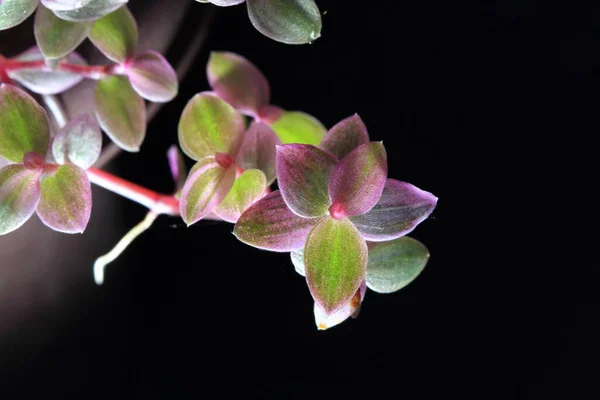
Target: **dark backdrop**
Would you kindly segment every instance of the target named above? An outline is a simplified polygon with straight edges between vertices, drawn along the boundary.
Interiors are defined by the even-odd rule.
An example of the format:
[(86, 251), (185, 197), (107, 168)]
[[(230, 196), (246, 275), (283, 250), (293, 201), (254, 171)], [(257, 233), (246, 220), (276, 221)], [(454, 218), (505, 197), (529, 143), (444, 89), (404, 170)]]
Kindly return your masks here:
[[(555, 257), (561, 245), (541, 240), (543, 220), (562, 233), (565, 208), (543, 207), (549, 195), (567, 196), (567, 179), (553, 171), (565, 163), (566, 146), (549, 165), (541, 161), (550, 143), (567, 144), (580, 132), (591, 132), (597, 128), (592, 116), (597, 101), (586, 101), (584, 96), (598, 92), (600, 8), (572, 7), (568, 9), (533, 0), (462, 2), (317, 1), (324, 15), (322, 38), (307, 46), (285, 46), (263, 37), (252, 28), (244, 6), (219, 9), (208, 39), (176, 97), (151, 124), (141, 154), (122, 154), (116, 162), (122, 176), (164, 192), (172, 189), (163, 154), (175, 140), (179, 114), (190, 96), (208, 88), (204, 68), (211, 50), (234, 51), (255, 62), (271, 82), (274, 104), (315, 114), (327, 127), (356, 112), (362, 116), (373, 140), (383, 140), (388, 152), (390, 177), (410, 182), (440, 197), (438, 208), (412, 235), (428, 246), (432, 258), (419, 278), (402, 291), (387, 296), (368, 291), (360, 317), (322, 333), (314, 327), (311, 298), (304, 280), (296, 274), (287, 255), (264, 252), (244, 245), (233, 238), (230, 225), (203, 221), (186, 230), (180, 221), (163, 217), (108, 269), (105, 286), (95, 287), (89, 270), (89, 280), (66, 306), (46, 318), (59, 332), (41, 345), (23, 344), (16, 335), (3, 358), (3, 377), (14, 398), (69, 394), (87, 398), (450, 398), (479, 397), (577, 399), (597, 398), (597, 366), (587, 364), (595, 355), (588, 318), (594, 294)], [(208, 5), (194, 4), (181, 27), (180, 41), (166, 55), (176, 62)], [(143, 217), (145, 210), (124, 200), (122, 226), (106, 226), (106, 230), (123, 232)]]

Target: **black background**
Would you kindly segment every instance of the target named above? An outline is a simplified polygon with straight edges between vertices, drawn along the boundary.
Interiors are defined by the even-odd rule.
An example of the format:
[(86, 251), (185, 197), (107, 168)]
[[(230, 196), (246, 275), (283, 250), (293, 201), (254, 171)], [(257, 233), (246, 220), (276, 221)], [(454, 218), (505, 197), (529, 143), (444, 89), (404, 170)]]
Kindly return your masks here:
[[(210, 50), (234, 51), (253, 61), (271, 81), (273, 104), (314, 114), (328, 127), (356, 112), (364, 119), (372, 140), (383, 140), (388, 153), (389, 176), (415, 185), (440, 197), (436, 211), (411, 234), (429, 248), (432, 258), (418, 279), (402, 291), (387, 296), (368, 291), (360, 317), (325, 332), (315, 330), (311, 298), (304, 280), (295, 273), (287, 254), (268, 253), (243, 245), (232, 236), (230, 225), (203, 221), (186, 230), (180, 221), (163, 217), (110, 268), (105, 285), (97, 289), (91, 280), (72, 307), (51, 319), (61, 332), (42, 346), (21, 346), (17, 337), (3, 356), (2, 384), (12, 398), (74, 394), (88, 398), (454, 398), (597, 399), (598, 366), (591, 327), (598, 312), (591, 306), (595, 293), (581, 277), (579, 264), (558, 259), (563, 250), (577, 252), (559, 236), (568, 233), (566, 222), (586, 210), (549, 204), (553, 196), (572, 201), (571, 183), (564, 171), (572, 155), (568, 145), (596, 132), (600, 29), (600, 8), (570, 5), (568, 9), (535, 0), (462, 2), (336, 1), (318, 0), (324, 23), (322, 37), (309, 46), (288, 46), (268, 40), (252, 28), (244, 6), (219, 9), (207, 41), (176, 98), (153, 120), (140, 155), (121, 155), (117, 162), (122, 176), (165, 193), (173, 190), (163, 153), (175, 141), (179, 114), (192, 94), (208, 89), (204, 69)], [(208, 5), (194, 4), (181, 30), (180, 42), (166, 55), (176, 61)], [(146, 211), (128, 201), (124, 206), (123, 228), (137, 223)]]

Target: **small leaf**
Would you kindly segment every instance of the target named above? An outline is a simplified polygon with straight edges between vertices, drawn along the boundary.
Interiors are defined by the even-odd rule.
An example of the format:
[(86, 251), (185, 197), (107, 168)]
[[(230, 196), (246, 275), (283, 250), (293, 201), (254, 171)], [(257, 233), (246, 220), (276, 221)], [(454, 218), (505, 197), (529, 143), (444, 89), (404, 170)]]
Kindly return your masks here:
[(143, 100), (133, 89), (127, 77), (123, 76), (113, 76), (102, 79), (98, 83), (95, 90), (96, 110), (96, 116), (101, 127), (107, 134), (118, 146), (127, 151), (134, 152), (138, 151), (144, 139), (146, 131), (146, 108)]
[(136, 22), (133, 16), (127, 7), (123, 6), (117, 10), (99, 19), (94, 23), (93, 27), (88, 36), (92, 42), (106, 57), (115, 62), (121, 63), (133, 55), (138, 43), (138, 31)]
[(385, 149), (381, 142), (372, 142), (358, 147), (341, 160), (331, 175), (329, 183), (329, 195), (333, 204), (343, 211), (344, 215), (351, 216), (363, 214), (370, 210), (377, 202), (381, 196), (387, 177), (387, 161)]
[(40, 193), (39, 178), (41, 174), (41, 170), (34, 170), (26, 169), (22, 164), (15, 164), (6, 166), (0, 169), (0, 235), (4, 235), (17, 229), (25, 223), (31, 216), (34, 212), (38, 204), (40, 197)]
[(78, 22), (93, 21), (97, 20), (118, 9), (128, 2), (128, 0), (92, 0), (83, 7), (72, 10), (54, 10), (54, 13), (60, 18), (69, 21)]
[(354, 225), (346, 218), (337, 220), (327, 217), (311, 230), (306, 241), (304, 258), (307, 282), (313, 298), (326, 314), (330, 315), (339, 310), (347, 304), (358, 290), (365, 276), (368, 254), (367, 245)]
[(259, 69), (246, 59), (236, 54), (227, 52), (212, 52), (207, 67), (207, 74), (209, 83), (218, 96), (229, 103), (235, 108), (244, 114), (254, 117), (258, 115), (259, 110), (263, 107), (268, 105), (270, 101), (270, 88), (266, 79)]
[[(8, 71), (8, 76), (17, 81), (30, 90), (36, 93), (43, 94), (57, 94), (66, 91), (83, 80), (82, 76), (78, 74), (69, 72), (53, 70), (27, 69), (19, 69), (21, 70)], [(16, 59), (20, 61), (40, 61), (44, 60), (44, 56), (37, 47), (33, 47), (18, 56)], [(87, 65), (86, 61), (77, 53), (71, 53), (66, 57), (69, 63), (80, 65)]]
[(248, 11), (250, 19), (255, 28), (264, 35), (274, 40), (288, 44), (301, 44), (310, 43), (320, 37), (321, 30), (322, 26), (321, 15), (317, 6), (313, 0), (247, 0)]
[(228, 222), (235, 223), (243, 213), (247, 209), (253, 204), (264, 196), (267, 185), (265, 176), (262, 171), (255, 169), (250, 169), (245, 171), (241, 176), (236, 179), (231, 189), (225, 198), (214, 211), (219, 217)]
[(148, 51), (137, 54), (126, 63), (126, 72), (134, 89), (141, 96), (149, 101), (158, 102), (167, 102), (173, 99), (177, 95), (178, 89), (178, 82), (176, 73), (172, 67), (162, 55), (154, 51)]
[(325, 330), (340, 324), (350, 317), (350, 316), (355, 317), (360, 310), (360, 308), (365, 296), (367, 287), (364, 280), (363, 281), (358, 290), (347, 304), (335, 313), (328, 315), (315, 303), (314, 310), (315, 322), (319, 330)]
[(89, 23), (76, 23), (63, 20), (57, 17), (48, 9), (40, 4), (35, 16), (34, 31), (37, 45), (46, 58), (50, 59), (65, 57), (79, 46), (85, 39), (91, 27)]
[(51, 10), (74, 10), (85, 6), (94, 0), (41, 0), (41, 3), (47, 8)]
[(328, 192), (328, 184), (330, 176), (338, 161), (333, 155), (326, 151), (311, 145), (290, 144), (282, 146), (278, 146), (276, 158), (278, 185), (284, 199), (289, 208), (296, 214), (303, 217), (319, 217), (327, 214), (330, 203)]
[(38, 0), (4, 0), (0, 2), (0, 31), (11, 28), (21, 23), (31, 15), (35, 10), (38, 4)]
[(263, 123), (252, 122), (249, 128), (244, 135), (242, 145), (237, 156), (236, 163), (244, 169), (258, 169), (264, 172), (267, 180), (267, 185), (272, 184), (276, 178), (276, 147), (280, 142), (277, 137), (269, 126)]
[(329, 151), (337, 157), (341, 159), (353, 150), (363, 144), (369, 143), (369, 137), (367, 129), (362, 120), (358, 114), (354, 114), (354, 115), (343, 120), (330, 129), (319, 146)]
[(185, 162), (183, 156), (176, 145), (172, 145), (168, 150), (167, 155), (169, 166), (175, 185), (175, 190), (180, 191), (183, 187), (184, 184), (187, 177), (186, 168)]
[(355, 216), (350, 218), (357, 227), (365, 239), (378, 242), (391, 240), (407, 234), (430, 215), (437, 203), (437, 198), (429, 192), (423, 191), (411, 184), (391, 179), (387, 179), (381, 197), (375, 206), (365, 214)]
[(392, 293), (404, 287), (414, 280), (421, 272), (424, 268), (429, 258), (429, 253), (427, 249), (423, 244), (416, 240), (405, 236), (389, 242), (378, 243), (369, 250), (369, 259), (366, 278), (367, 285), (370, 289), (380, 293)]
[(257, 248), (277, 252), (287, 252), (303, 248), (308, 234), (312, 227), (323, 218), (305, 218), (297, 216), (288, 209), (279, 191), (274, 191), (255, 203), (244, 212), (235, 225), (233, 233), (240, 241)]
[(304, 277), (305, 277), (304, 253), (304, 248), (301, 249), (290, 251), (290, 256), (292, 263), (294, 266), (297, 273)]
[(102, 135), (96, 119), (88, 114), (83, 114), (76, 117), (60, 130), (58, 134), (53, 138), (52, 147), (52, 153), (56, 162), (60, 164), (72, 163), (84, 169), (91, 167), (96, 161), (100, 154), (102, 146)]
[(293, 143), (318, 145), (322, 140), (326, 132), (326, 128), (315, 118), (303, 112), (292, 112), (286, 111), (274, 122), (270, 124), (271, 127), (280, 139), (283, 144)]
[(44, 109), (29, 95), (24, 91), (14, 86), (6, 84), (0, 84), (0, 156), (14, 162), (22, 162), (26, 152), (34, 152), (44, 156), (47, 150), (50, 136), (49, 125)]
[(180, 204), (180, 211), (182, 218), (188, 226), (193, 224), (202, 219), (219, 205), (227, 195), (234, 183), (236, 170), (235, 165), (225, 168), (222, 167), (216, 162), (215, 157), (210, 156), (202, 159), (197, 163), (191, 171), (182, 190)]
[(218, 6), (231, 6), (235, 5), (240, 4), (246, 0), (196, 0), (202, 3), (206, 3), (208, 2)]
[(40, 181), (41, 197), (37, 210), (38, 215), (44, 224), (54, 230), (65, 233), (83, 233), (91, 216), (92, 196), (90, 183), (86, 171), (74, 165), (62, 165), (51, 171), (44, 172)]
[(243, 139), (244, 125), (243, 117), (232, 107), (227, 103), (214, 95), (205, 92), (195, 95), (187, 104), (182, 113), (179, 125), (179, 142), (184, 153), (196, 161), (207, 156), (214, 156), (217, 152), (226, 154), (235, 157)]

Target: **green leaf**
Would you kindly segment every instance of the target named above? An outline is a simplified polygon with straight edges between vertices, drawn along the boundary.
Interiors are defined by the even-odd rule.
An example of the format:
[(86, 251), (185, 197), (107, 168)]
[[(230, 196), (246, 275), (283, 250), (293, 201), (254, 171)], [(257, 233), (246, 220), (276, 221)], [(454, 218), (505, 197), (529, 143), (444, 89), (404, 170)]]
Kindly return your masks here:
[(265, 195), (267, 184), (265, 175), (262, 171), (255, 169), (245, 170), (240, 177), (236, 179), (231, 189), (225, 198), (214, 211), (219, 216), (227, 222), (235, 223), (240, 217), (245, 210)]
[(0, 169), (0, 235), (4, 235), (17, 229), (25, 223), (31, 216), (37, 207), (40, 197), (39, 178), (41, 174), (41, 170), (33, 170), (27, 169), (22, 165), (13, 164)]
[(118, 146), (127, 151), (134, 152), (138, 152), (144, 139), (146, 130), (146, 108), (143, 100), (133, 89), (127, 77), (123, 76), (114, 76), (100, 80), (97, 85), (95, 92), (96, 108), (96, 115), (101, 127), (107, 134)]
[(85, 39), (91, 27), (90, 23), (78, 23), (66, 21), (59, 18), (50, 10), (40, 4), (36, 13), (34, 25), (34, 32), (37, 45), (46, 58), (50, 59), (65, 57), (79, 46)]
[(77, 22), (92, 21), (99, 19), (123, 6), (129, 0), (94, 0), (82, 7), (74, 10), (54, 10), (54, 13), (60, 18), (69, 21)]
[(380, 242), (373, 245), (369, 251), (369, 258), (366, 277), (367, 286), (371, 289), (379, 293), (392, 293), (404, 287), (414, 280), (421, 272), (424, 268), (429, 258), (429, 253), (426, 247), (418, 241), (409, 237), (404, 236), (389, 242)]
[(293, 112), (285, 111), (282, 116), (270, 125), (282, 142), (284, 144), (293, 143), (318, 145), (326, 134), (327, 130), (318, 120), (308, 114), (301, 112)]
[(95, 46), (108, 58), (112, 61), (121, 63), (133, 55), (138, 43), (138, 31), (136, 22), (133, 16), (125, 5), (117, 10), (97, 20), (88, 36)]
[(346, 218), (338, 220), (328, 217), (313, 228), (307, 239), (304, 256), (306, 278), (311, 293), (315, 301), (327, 314), (331, 314), (345, 306), (356, 293), (365, 276), (368, 254), (367, 245), (355, 226)]
[(38, 0), (4, 0), (0, 2), (0, 31), (13, 27), (18, 25), (30, 16), (35, 10), (38, 4)]
[(45, 156), (50, 137), (48, 121), (44, 110), (32, 97), (22, 90), (14, 86), (6, 84), (0, 84), (0, 156), (14, 162), (22, 162), (24, 154), (28, 152), (34, 152)]
[(58, 134), (53, 138), (52, 145), (52, 153), (56, 162), (60, 164), (72, 163), (84, 169), (91, 167), (97, 160), (100, 154), (102, 145), (102, 135), (96, 119), (88, 114), (83, 114), (76, 117), (60, 130)]

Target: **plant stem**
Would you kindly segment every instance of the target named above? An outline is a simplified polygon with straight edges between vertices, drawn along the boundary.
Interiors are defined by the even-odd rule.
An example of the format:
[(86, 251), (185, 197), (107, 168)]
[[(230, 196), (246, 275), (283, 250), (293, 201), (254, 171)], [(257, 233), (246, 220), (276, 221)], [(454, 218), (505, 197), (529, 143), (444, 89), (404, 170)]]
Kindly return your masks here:
[(34, 61), (20, 61), (12, 59), (6, 59), (2, 61), (4, 71), (17, 71), (22, 69), (37, 70), (48, 72), (55, 71), (62, 71), (74, 73), (86, 78), (98, 80), (107, 76), (121, 74), (125, 73), (122, 64), (112, 64), (104, 66), (90, 66), (70, 63), (66, 61), (61, 61), (54, 69), (46, 65), (44, 60)]

